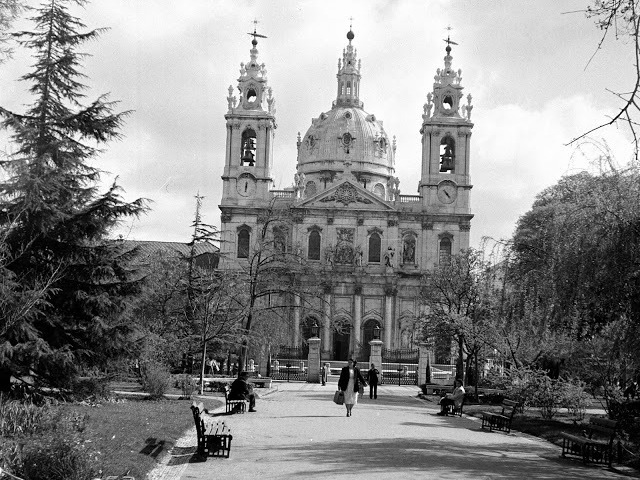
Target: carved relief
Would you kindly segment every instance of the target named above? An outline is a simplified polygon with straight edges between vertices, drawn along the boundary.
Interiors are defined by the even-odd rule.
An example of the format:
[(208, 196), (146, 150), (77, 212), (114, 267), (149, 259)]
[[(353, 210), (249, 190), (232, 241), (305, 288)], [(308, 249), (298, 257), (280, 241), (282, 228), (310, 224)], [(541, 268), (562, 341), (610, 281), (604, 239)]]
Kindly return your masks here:
[(329, 202), (334, 201), (338, 203), (342, 203), (343, 205), (347, 206), (352, 203), (360, 203), (369, 204), (374, 203), (369, 199), (361, 196), (353, 186), (349, 184), (342, 184), (334, 193), (334, 194), (321, 199), (320, 202)]

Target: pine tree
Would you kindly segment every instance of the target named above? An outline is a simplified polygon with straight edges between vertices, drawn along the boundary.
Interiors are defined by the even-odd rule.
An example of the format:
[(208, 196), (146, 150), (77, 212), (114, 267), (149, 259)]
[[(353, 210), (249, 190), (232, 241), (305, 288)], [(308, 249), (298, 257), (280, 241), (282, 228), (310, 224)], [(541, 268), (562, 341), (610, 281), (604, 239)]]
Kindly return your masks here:
[(32, 71), (20, 79), (30, 83), (29, 90), (34, 100), (22, 115), (0, 107), (1, 126), (11, 131), (14, 154), (0, 163), (9, 178), (0, 184), (0, 226), (8, 248), (4, 267), (13, 272), (15, 281), (26, 291), (37, 289), (38, 285), (49, 285), (48, 305), (40, 315), (30, 315), (15, 323), (0, 339), (0, 390), (8, 390), (10, 375), (19, 376), (32, 372), (37, 382), (52, 385), (68, 384), (80, 366), (100, 364), (119, 351), (127, 328), (121, 319), (127, 295), (137, 290), (137, 285), (115, 243), (106, 240), (111, 228), (125, 217), (139, 215), (147, 209), (143, 198), (127, 204), (121, 197), (121, 190), (115, 182), (104, 193), (99, 191), (100, 170), (88, 164), (106, 142), (119, 137), (119, 130), (129, 112), (114, 113), (115, 104), (104, 95), (87, 104), (83, 104), (85, 87), (82, 83), (81, 61), (85, 55), (76, 50), (85, 42), (96, 39), (104, 29), (86, 31), (86, 26), (68, 11), (69, 4), (84, 5), (84, 0), (48, 0), (36, 10), (34, 30), (15, 33), (20, 45), (32, 50), (35, 61)]

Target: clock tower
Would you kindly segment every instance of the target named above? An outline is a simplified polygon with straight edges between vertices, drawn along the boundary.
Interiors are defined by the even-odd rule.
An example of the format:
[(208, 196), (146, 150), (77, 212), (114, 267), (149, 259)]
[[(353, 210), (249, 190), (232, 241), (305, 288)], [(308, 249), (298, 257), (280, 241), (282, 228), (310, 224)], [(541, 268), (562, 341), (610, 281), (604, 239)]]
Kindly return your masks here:
[(277, 126), (275, 118), (275, 100), (267, 83), (265, 63), (258, 63), (257, 38), (267, 38), (254, 32), (249, 63), (241, 63), (237, 88), (239, 97), (235, 97), (233, 87), (229, 86), (228, 111), (225, 116), (227, 133), (224, 170), (223, 175), (223, 193), (221, 207), (246, 206), (267, 203), (270, 197), (269, 192), (272, 181), (271, 173), (273, 166), (272, 156), (274, 133)]
[(469, 247), (470, 210), (469, 195), (472, 187), (470, 179), (470, 141), (473, 125), (471, 121), (472, 101), (471, 95), (463, 96), (462, 75), (461, 68), (456, 71), (452, 68), (451, 45), (457, 45), (448, 38), (444, 60), (444, 69), (438, 68), (434, 78), (433, 91), (428, 94), (422, 117), (422, 169), (419, 190), (425, 209), (429, 214), (429, 222), (440, 238), (434, 239), (439, 245), (440, 255), (443, 251), (443, 243), (448, 246), (445, 250), (454, 253)]

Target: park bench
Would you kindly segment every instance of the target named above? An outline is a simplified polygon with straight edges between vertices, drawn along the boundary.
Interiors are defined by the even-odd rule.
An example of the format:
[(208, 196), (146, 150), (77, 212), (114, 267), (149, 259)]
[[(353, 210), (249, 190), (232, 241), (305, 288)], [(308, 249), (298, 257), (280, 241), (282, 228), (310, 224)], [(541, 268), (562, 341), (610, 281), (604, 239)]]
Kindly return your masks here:
[(578, 436), (564, 432), (560, 433), (563, 440), (562, 449), (562, 457), (566, 457), (566, 455), (574, 455), (582, 458), (584, 463), (590, 462), (606, 464), (611, 468), (613, 452), (613, 444), (616, 434), (617, 421), (601, 418), (591, 417), (589, 423), (587, 430), (583, 432), (583, 436)]
[(246, 411), (246, 406), (247, 400), (243, 399), (229, 399), (229, 394), (231, 389), (228, 385), (224, 388), (226, 411), (228, 413), (234, 412), (245, 413)]
[(511, 425), (513, 417), (518, 406), (518, 402), (508, 399), (504, 399), (501, 404), (501, 412), (500, 414), (492, 412), (482, 412), (482, 429), (488, 427), (490, 431), (496, 430), (510, 433)]
[(197, 450), (199, 455), (205, 457), (209, 456), (218, 457), (229, 457), (231, 445), (232, 437), (230, 430), (223, 422), (207, 423), (204, 416), (207, 412), (201, 402), (197, 404), (194, 402), (191, 407), (195, 423), (197, 435)]

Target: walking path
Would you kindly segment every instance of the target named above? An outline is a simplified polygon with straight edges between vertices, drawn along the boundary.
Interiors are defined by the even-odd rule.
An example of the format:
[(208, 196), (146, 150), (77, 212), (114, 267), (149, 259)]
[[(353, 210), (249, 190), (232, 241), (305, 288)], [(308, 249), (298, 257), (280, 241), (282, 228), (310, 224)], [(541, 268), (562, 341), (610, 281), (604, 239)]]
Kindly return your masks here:
[(581, 462), (560, 458), (560, 448), (543, 440), (516, 432), (510, 434), (482, 431), (478, 419), (437, 416), (437, 405), (418, 399), (416, 386), (380, 386), (377, 400), (370, 400), (366, 395), (353, 410), (353, 416), (347, 419), (345, 408), (331, 403), (335, 386), (300, 383), (276, 383), (271, 391), (256, 402), (258, 412), (221, 417), (230, 428), (233, 435), (230, 459), (210, 458), (205, 462), (194, 462), (195, 427), (178, 442), (166, 464), (151, 472), (151, 480), (258, 479), (330, 479), (334, 478), (363, 479), (415, 478), (428, 479), (564, 479), (599, 480), (629, 478), (600, 466), (584, 466)]

